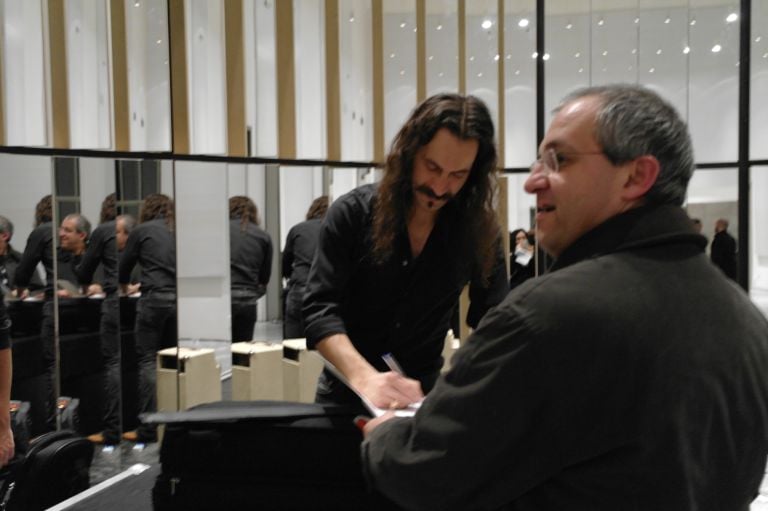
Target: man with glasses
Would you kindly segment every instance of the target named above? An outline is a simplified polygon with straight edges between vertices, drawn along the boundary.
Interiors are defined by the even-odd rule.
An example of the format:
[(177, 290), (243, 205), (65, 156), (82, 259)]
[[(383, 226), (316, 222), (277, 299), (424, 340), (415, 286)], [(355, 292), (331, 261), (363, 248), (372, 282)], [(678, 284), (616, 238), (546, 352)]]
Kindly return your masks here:
[(743, 291), (730, 282), (704, 255), (705, 242), (681, 207), (694, 166), (689, 130), (672, 107), (656, 94), (640, 86), (618, 85), (582, 89), (568, 96), (558, 107), (524, 188), (536, 197), (537, 241), (555, 260), (547, 275), (524, 282), (485, 317), (413, 418), (398, 418), (389, 413), (367, 423), (362, 449), (364, 469), (373, 486), (408, 509), (665, 510), (747, 510), (758, 491), (765, 470), (768, 436), (768, 322)]

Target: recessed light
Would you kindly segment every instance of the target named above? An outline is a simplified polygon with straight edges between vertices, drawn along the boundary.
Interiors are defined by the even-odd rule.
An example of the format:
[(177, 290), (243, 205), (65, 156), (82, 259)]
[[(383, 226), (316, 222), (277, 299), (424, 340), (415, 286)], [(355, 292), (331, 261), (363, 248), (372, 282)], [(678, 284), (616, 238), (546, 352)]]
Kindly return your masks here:
[(599, 26), (603, 26), (605, 22), (603, 18), (602, 17), (598, 20), (597, 25)]
[(406, 27), (406, 23), (405, 22), (401, 22), (399, 26), (401, 27), (399, 28), (404, 28)]
[(521, 18), (518, 23), (518, 26), (521, 28), (525, 28), (529, 26), (529, 20), (526, 18)]
[(649, 73), (653, 73), (655, 72), (655, 68), (651, 67), (649, 70)]
[(579, 68), (578, 72), (581, 73), (583, 73), (583, 68)]
[(757, 36), (754, 41), (757, 43), (761, 41), (762, 39), (762, 37), (761, 36)]
[(442, 25), (437, 25), (436, 28), (436, 30), (440, 31), (443, 28)]
[(494, 61), (498, 62), (500, 58), (501, 57), (497, 54), (496, 54), (493, 59)]
[(722, 46), (720, 44), (716, 44), (712, 47), (711, 51), (714, 53), (717, 53), (721, 51), (722, 50)]
[(690, 20), (689, 25), (691, 26), (695, 26), (696, 24), (696, 19), (694, 18)]
[(434, 57), (433, 55), (430, 55), (428, 58), (429, 61), (432, 61)]
[(573, 24), (569, 22), (569, 23), (566, 24), (565, 27), (567, 30), (571, 30), (573, 28)]
[(538, 53), (536, 52), (534, 52), (531, 56), (531, 58), (536, 59), (538, 57)]
[(392, 59), (396, 57), (396, 54), (394, 53), (390, 53), (389, 57)]
[(639, 16), (638, 18), (637, 16), (634, 20), (635, 25), (636, 24), (639, 24), (640, 20)]
[(480, 71), (477, 75), (477, 77), (482, 77), (483, 75), (482, 71), (481, 73)]
[(580, 52), (576, 52), (574, 55), (575, 58), (579, 58), (581, 55), (581, 53)]
[(690, 52), (690, 48), (691, 47), (687, 46), (683, 49), (683, 53), (685, 54), (689, 54)]
[(490, 29), (492, 27), (493, 23), (491, 20), (486, 19), (481, 23), (481, 27), (486, 30)]
[(602, 52), (602, 56), (607, 56), (608, 52), (609, 51), (605, 50)]
[(658, 55), (662, 54), (662, 49), (657, 49), (656, 54)]
[(664, 21), (665, 24), (670, 24), (671, 20), (670, 16), (669, 18), (668, 16)]
[(738, 20), (738, 15), (735, 13), (730, 13), (726, 18), (726, 22), (730, 23), (734, 22)]

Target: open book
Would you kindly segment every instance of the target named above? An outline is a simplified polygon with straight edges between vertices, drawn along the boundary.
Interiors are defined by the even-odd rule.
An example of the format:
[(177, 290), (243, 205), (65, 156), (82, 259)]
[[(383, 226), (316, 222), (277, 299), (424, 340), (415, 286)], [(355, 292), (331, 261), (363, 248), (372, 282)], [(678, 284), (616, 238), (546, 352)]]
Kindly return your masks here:
[[(365, 406), (375, 418), (385, 414), (391, 410), (384, 408), (380, 408), (376, 406), (365, 396), (356, 390), (342, 373), (330, 362), (321, 356), (327, 368), (342, 382), (353, 391), (361, 400)], [(393, 410), (396, 417), (413, 417), (421, 405), (421, 401), (418, 402), (411, 404), (405, 408)], [(320, 356), (319, 352), (316, 353)]]

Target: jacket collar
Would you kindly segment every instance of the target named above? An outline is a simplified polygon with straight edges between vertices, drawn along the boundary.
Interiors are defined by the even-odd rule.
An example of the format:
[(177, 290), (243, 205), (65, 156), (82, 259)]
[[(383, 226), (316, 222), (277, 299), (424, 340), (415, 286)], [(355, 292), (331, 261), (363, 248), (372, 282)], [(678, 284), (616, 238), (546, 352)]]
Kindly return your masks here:
[(686, 244), (703, 252), (707, 243), (706, 238), (694, 231), (690, 218), (681, 207), (669, 205), (642, 206), (612, 217), (585, 234), (564, 251), (551, 267), (550, 272), (560, 269), (585, 259), (591, 258), (610, 253), (633, 249), (679, 243)]

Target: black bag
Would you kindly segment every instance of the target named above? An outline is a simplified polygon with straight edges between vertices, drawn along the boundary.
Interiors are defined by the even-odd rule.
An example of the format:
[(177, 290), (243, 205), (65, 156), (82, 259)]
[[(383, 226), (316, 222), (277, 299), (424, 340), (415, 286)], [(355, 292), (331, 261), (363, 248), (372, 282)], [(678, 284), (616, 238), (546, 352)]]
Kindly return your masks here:
[(31, 511), (44, 510), (89, 488), (89, 474), (94, 448), (91, 442), (69, 430), (62, 430), (43, 434), (30, 441), (28, 452), (15, 469), (11, 469), (13, 473), (13, 480), (4, 496), (7, 506), (0, 509), (11, 511)]
[(321, 509), (346, 510), (389, 510), (398, 508), (382, 496), (368, 491), (363, 478), (360, 462), (361, 431), (353, 424), (354, 412), (347, 408), (313, 404), (267, 401), (243, 402), (231, 401), (200, 405), (185, 412), (159, 413), (141, 417), (145, 422), (166, 424), (160, 455), (162, 470), (153, 489), (154, 510), (181, 510), (188, 511), (218, 509), (304, 510)]

